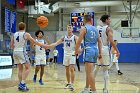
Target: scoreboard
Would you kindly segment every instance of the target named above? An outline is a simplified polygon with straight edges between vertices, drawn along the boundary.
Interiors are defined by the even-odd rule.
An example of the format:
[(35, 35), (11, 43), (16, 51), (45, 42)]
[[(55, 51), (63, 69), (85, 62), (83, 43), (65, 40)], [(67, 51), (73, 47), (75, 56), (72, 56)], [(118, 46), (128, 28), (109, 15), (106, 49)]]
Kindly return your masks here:
[(79, 13), (71, 13), (71, 23), (73, 27), (73, 32), (78, 31), (79, 31), (82, 26), (84, 26), (83, 20), (84, 16), (84, 15), (88, 14), (92, 16), (92, 25), (94, 25), (94, 12), (90, 12), (84, 13), (86, 12), (83, 12)]

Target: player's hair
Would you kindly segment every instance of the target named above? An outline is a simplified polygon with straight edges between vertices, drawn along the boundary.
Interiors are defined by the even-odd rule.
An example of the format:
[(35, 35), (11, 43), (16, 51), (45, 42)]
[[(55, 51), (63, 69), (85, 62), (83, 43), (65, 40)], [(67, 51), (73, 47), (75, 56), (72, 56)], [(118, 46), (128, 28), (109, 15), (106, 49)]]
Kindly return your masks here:
[(66, 25), (69, 26), (73, 26), (70, 24)]
[(26, 26), (26, 24), (22, 22), (21, 21), (18, 25), (19, 30), (24, 30)]
[(41, 32), (44, 37), (44, 32), (41, 30), (39, 30), (35, 32), (35, 36), (38, 37), (39, 33)]
[(102, 15), (100, 19), (102, 22), (105, 22), (106, 20), (107, 19), (111, 16), (107, 15)]
[(86, 22), (91, 22), (92, 17), (90, 16), (92, 15), (86, 15), (85, 14), (84, 19)]
[(117, 40), (114, 40), (114, 42), (117, 42)]

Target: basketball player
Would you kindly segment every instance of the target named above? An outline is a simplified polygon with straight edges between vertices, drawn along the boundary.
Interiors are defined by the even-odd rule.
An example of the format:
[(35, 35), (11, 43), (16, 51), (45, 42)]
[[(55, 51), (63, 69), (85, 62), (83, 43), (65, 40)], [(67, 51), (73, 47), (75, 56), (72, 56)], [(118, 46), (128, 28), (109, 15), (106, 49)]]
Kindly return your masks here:
[[(25, 82), (26, 79), (29, 73), (30, 69), (30, 64), (29, 59), (27, 55), (26, 48), (26, 44), (27, 40), (29, 40), (33, 43), (40, 46), (43, 46), (43, 44), (37, 42), (33, 39), (29, 33), (25, 32), (26, 27), (25, 23), (21, 22), (18, 24), (19, 31), (15, 33), (13, 37), (11, 39), (11, 43), (10, 45), (13, 50), (14, 48), (13, 53), (14, 63), (18, 65), (18, 71), (19, 69), (18, 74), (19, 81), (18, 88), (20, 91), (27, 91), (29, 90), (26, 85)], [(25, 70), (22, 69), (25, 67)]]
[[(46, 54), (45, 49), (37, 45), (35, 45), (35, 60), (36, 64), (35, 73), (33, 79), (33, 80), (36, 84), (36, 80), (39, 69), (40, 71), (40, 80), (39, 81), (40, 85), (44, 85), (43, 80), (42, 82), (42, 78), (44, 73), (44, 67), (46, 64)], [(35, 31), (36, 41), (40, 43), (45, 44), (45, 40), (43, 39), (44, 33), (43, 31), (39, 30), (36, 32)]]
[(95, 76), (95, 78), (100, 67), (103, 67), (104, 81), (104, 86), (103, 91), (104, 93), (108, 93), (108, 80), (109, 76), (108, 71), (111, 59), (110, 58), (110, 48), (109, 50), (110, 43), (116, 52), (116, 57), (119, 57), (119, 53), (118, 49), (115, 44), (113, 40), (113, 32), (111, 28), (109, 27), (111, 20), (110, 21), (110, 16), (108, 15), (102, 15), (100, 19), (102, 22), (102, 24), (98, 26), (97, 27), (98, 32), (100, 35), (101, 40), (102, 44), (102, 59), (98, 60), (97, 63), (97, 64), (94, 71)]
[[(112, 46), (111, 51), (112, 54), (111, 55), (111, 60), (110, 69), (114, 63), (116, 66), (117, 72), (118, 70), (118, 75), (122, 75), (123, 73), (120, 71), (118, 63), (118, 58), (116, 56), (116, 52), (114, 48)], [(115, 45), (117, 46), (117, 40), (114, 40)]]
[[(95, 79), (93, 74), (94, 62), (96, 62), (98, 57), (98, 55), (100, 59), (101, 57), (101, 41), (98, 35), (97, 29), (93, 26), (92, 25), (92, 19), (91, 15), (85, 15), (84, 17), (84, 21), (85, 27), (80, 30), (80, 35), (76, 45), (76, 49), (75, 50), (77, 55), (78, 51), (78, 50), (83, 39), (84, 39), (84, 60), (85, 64), (86, 78), (86, 86), (82, 92), (80, 93), (96, 93)], [(89, 91), (88, 89), (90, 85), (92, 91)], [(98, 50), (99, 48), (99, 56), (98, 54)], [(98, 43), (98, 48), (97, 46), (97, 41)]]
[(56, 42), (51, 44), (52, 45), (46, 45), (47, 49), (48, 48), (54, 47), (62, 43), (64, 43), (64, 56), (63, 65), (64, 65), (66, 70), (66, 74), (67, 82), (68, 82), (65, 87), (65, 89), (71, 89), (72, 92), (74, 90), (73, 86), (75, 74), (74, 72), (75, 68), (74, 66), (76, 63), (75, 48), (76, 42), (78, 38), (76, 35), (73, 35), (72, 30), (73, 30), (72, 25), (68, 25), (67, 28), (68, 35), (63, 36), (63, 37)]

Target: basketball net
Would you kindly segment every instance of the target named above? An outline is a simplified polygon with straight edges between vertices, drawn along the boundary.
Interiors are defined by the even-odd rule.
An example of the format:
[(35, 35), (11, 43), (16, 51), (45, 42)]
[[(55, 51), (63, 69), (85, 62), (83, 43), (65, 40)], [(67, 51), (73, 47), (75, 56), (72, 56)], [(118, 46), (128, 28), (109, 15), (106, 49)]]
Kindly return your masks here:
[(130, 40), (137, 41), (137, 39), (132, 36), (132, 33), (130, 33), (129, 38)]

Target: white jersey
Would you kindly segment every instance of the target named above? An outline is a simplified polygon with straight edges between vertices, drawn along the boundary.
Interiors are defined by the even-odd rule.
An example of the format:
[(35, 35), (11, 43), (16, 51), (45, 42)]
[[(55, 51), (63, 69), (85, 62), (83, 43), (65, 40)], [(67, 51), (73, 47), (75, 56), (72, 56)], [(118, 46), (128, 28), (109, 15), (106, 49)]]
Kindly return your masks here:
[(105, 26), (100, 25), (98, 26), (97, 27), (97, 28), (99, 35), (101, 39), (102, 45), (102, 55), (109, 55), (110, 53), (109, 54), (110, 49), (109, 48), (109, 44), (110, 44), (108, 40), (108, 36), (106, 30), (108, 26), (109, 25), (103, 25)]
[[(36, 45), (35, 46), (35, 51), (36, 55), (42, 55), (43, 54), (44, 56), (45, 52), (45, 49), (40, 46)], [(41, 39), (36, 39), (36, 41), (40, 43), (45, 44), (45, 40)]]
[(27, 40), (25, 38), (25, 32), (16, 32), (14, 35), (14, 51), (26, 51)]
[(76, 55), (74, 54), (75, 52), (75, 47), (76, 43), (75, 39), (75, 35), (72, 35), (69, 39), (68, 36), (64, 36), (64, 55)]
[(58, 54), (58, 50), (55, 49), (53, 52), (54, 56), (57, 56)]

